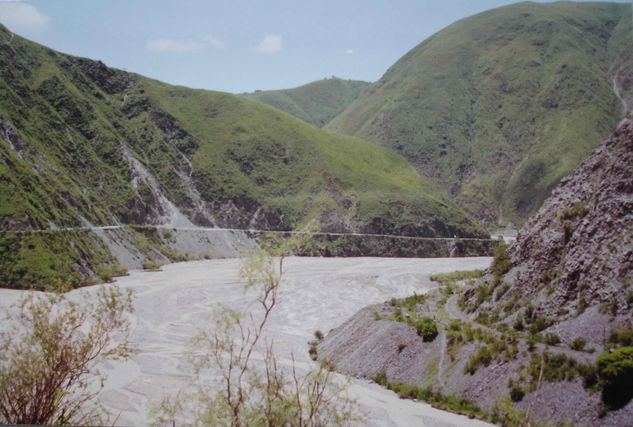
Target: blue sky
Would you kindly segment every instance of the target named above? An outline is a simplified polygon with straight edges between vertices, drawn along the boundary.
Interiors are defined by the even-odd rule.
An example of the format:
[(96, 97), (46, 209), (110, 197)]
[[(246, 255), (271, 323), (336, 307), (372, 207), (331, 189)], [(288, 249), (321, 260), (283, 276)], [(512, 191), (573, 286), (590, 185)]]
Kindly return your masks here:
[(237, 93), (256, 90), (289, 88), (334, 75), (345, 78), (375, 81), (399, 58), (427, 37), (458, 19), (489, 9), (515, 2), (504, 0), (306, 0), (178, 0), (47, 0), (11, 1), (0, 0), (0, 21), (18, 34), (63, 52), (101, 60), (110, 66), (121, 68), (174, 84)]

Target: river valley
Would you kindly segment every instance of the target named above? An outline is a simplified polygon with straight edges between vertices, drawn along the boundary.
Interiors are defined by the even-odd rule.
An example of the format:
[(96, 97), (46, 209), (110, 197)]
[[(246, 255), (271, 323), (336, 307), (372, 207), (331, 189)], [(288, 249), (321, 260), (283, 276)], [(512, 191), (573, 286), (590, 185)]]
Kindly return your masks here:
[[(127, 361), (102, 363), (100, 367), (108, 378), (99, 400), (117, 417), (116, 425), (145, 425), (150, 422), (149, 411), (160, 404), (162, 398), (188, 389), (191, 370), (183, 353), (189, 340), (199, 327), (212, 326), (209, 317), (217, 303), (222, 303), (242, 312), (247, 312), (254, 307), (254, 293), (245, 291), (239, 272), (242, 261), (238, 258), (179, 263), (164, 266), (160, 272), (133, 271), (129, 276), (117, 278), (119, 287), (132, 289), (135, 294), (135, 309), (132, 319), (132, 340), (139, 351)], [(364, 306), (397, 297), (426, 292), (437, 284), (429, 280), (430, 274), (487, 268), (490, 258), (324, 258), (291, 257), (285, 260), (285, 271), (279, 301), (266, 326), (266, 337), (275, 341), (275, 351), (283, 364), (289, 365), (292, 352), (299, 370), (304, 371), (311, 366), (307, 342), (312, 339), (315, 330), (326, 332), (339, 325)], [(400, 399), (393, 393), (365, 380), (353, 379), (348, 390), (351, 397), (357, 400), (365, 420), (362, 425), (383, 426), (404, 426), (415, 425), (443, 426), (487, 425), (482, 422), (435, 409), (426, 404)], [(23, 291), (1, 289), (0, 302), (5, 306), (16, 300)], [(72, 291), (73, 295), (95, 292), (96, 286)]]

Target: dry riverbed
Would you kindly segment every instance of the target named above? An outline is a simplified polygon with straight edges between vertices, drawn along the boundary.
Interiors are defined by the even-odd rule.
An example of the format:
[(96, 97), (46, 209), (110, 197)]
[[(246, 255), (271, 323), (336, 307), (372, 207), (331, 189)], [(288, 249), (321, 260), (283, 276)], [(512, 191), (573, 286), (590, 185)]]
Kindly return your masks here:
[[(132, 338), (139, 351), (126, 362), (102, 364), (101, 368), (108, 378), (100, 400), (118, 418), (117, 425), (145, 425), (149, 422), (148, 413), (151, 408), (157, 406), (162, 398), (188, 386), (190, 373), (183, 352), (190, 337), (201, 327), (211, 327), (209, 316), (216, 304), (222, 303), (245, 313), (253, 306), (253, 294), (244, 292), (243, 283), (238, 274), (241, 264), (239, 259), (188, 262), (168, 265), (159, 272), (150, 273), (137, 271), (117, 280), (119, 286), (135, 291), (135, 310), (132, 321)], [(305, 369), (310, 366), (307, 343), (317, 329), (325, 333), (343, 322), (364, 306), (396, 297), (425, 292), (435, 285), (428, 278), (430, 274), (487, 268), (491, 258), (444, 258), (422, 259), (380, 258), (290, 258), (286, 260), (286, 270), (279, 303), (267, 326), (267, 337), (275, 340), (277, 354), (287, 364), (293, 352), (299, 368)], [(486, 425), (481, 422), (432, 408), (428, 405), (400, 399), (393, 393), (367, 381), (353, 379), (348, 393), (358, 401), (366, 420), (362, 425), (385, 426), (407, 426), (414, 425), (445, 426)], [(22, 291), (4, 290), (0, 291), (0, 304), (7, 305), (18, 298)], [(72, 293), (95, 292), (95, 288), (83, 288)]]

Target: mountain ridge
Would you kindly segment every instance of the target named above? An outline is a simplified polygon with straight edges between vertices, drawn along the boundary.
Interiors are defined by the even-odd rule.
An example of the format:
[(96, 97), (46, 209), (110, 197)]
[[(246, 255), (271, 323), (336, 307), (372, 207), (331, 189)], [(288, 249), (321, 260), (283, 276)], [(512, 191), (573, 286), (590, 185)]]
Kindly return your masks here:
[(620, 3), (576, 3), (568, 2), (545, 4), (524, 2), (484, 12), (456, 22), (428, 38), (406, 54), (327, 126), (333, 130), (355, 135), (387, 147), (405, 156), (425, 176), (442, 185), (459, 205), (489, 225), (508, 222), (521, 223), (536, 210), (561, 177), (570, 172), (595, 146), (595, 141), (603, 140), (627, 113), (633, 98), (633, 55), (629, 49), (633, 42), (630, 5)]
[[(437, 236), (486, 237), (488, 232), (428, 183), (400, 156), (362, 140), (316, 128), (277, 109), (231, 94), (178, 87), (108, 67), (99, 61), (62, 54), (19, 37), (0, 26), (0, 228), (4, 230), (41, 230), (125, 224), (129, 225), (192, 226), (291, 231), (313, 220), (321, 231)], [(56, 244), (47, 244), (42, 236), (10, 236), (0, 244), (5, 282), (16, 283), (38, 264), (45, 264), (37, 282), (50, 273), (58, 278), (67, 272), (77, 284), (77, 274), (85, 278), (100, 264), (114, 261), (101, 237), (61, 231)], [(179, 259), (159, 232), (142, 236), (132, 229), (117, 237), (141, 251), (142, 258), (163, 257), (151, 247), (158, 245), (172, 259)], [(16, 251), (30, 262), (9, 262), (8, 251)]]
[(346, 80), (333, 76), (332, 78), (315, 81), (295, 88), (289, 89), (258, 91), (241, 95), (250, 99), (258, 101), (289, 113), (294, 116), (318, 127), (323, 127), (344, 110), (349, 104), (355, 100), (370, 83), (357, 80)]

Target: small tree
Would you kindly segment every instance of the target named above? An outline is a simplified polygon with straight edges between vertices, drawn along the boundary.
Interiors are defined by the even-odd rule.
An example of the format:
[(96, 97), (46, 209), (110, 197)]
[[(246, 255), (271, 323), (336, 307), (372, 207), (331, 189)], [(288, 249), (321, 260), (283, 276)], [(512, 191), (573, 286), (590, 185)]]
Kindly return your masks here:
[[(326, 362), (302, 377), (297, 373), (292, 355), (292, 366), (288, 370), (281, 367), (274, 351), (273, 343), (264, 339), (264, 330), (270, 314), (278, 302), (279, 290), (283, 274), (285, 256), (302, 244), (309, 235), (298, 235), (294, 237), (268, 245), (266, 250), (245, 261), (241, 273), (246, 283), (246, 289), (257, 289), (257, 310), (253, 310), (246, 318), (228, 307), (221, 307), (213, 314), (214, 324), (211, 328), (200, 330), (191, 343), (190, 357), (197, 380), (197, 395), (182, 396), (182, 402), (198, 402), (194, 405), (198, 424), (232, 426), (266, 426), (289, 425), (297, 426), (346, 425), (354, 418), (354, 403), (344, 395), (344, 387), (337, 384), (332, 377), (332, 369)], [(179, 405), (168, 398), (158, 410), (155, 420), (160, 424), (175, 422), (176, 412), (185, 412), (185, 403)], [(209, 384), (202, 379), (207, 371), (220, 373), (219, 383)], [(264, 360), (255, 362), (255, 358)]]
[(83, 298), (80, 302), (73, 302), (64, 295), (27, 293), (18, 303), (7, 310), (6, 321), (10, 328), (0, 335), (0, 422), (15, 424), (102, 424), (105, 413), (103, 408), (93, 400), (103, 387), (104, 376), (95, 368), (99, 359), (117, 359), (127, 357), (131, 350), (127, 337), (129, 324), (126, 314), (133, 310), (131, 292), (123, 293), (117, 286), (100, 287), (96, 299)]

